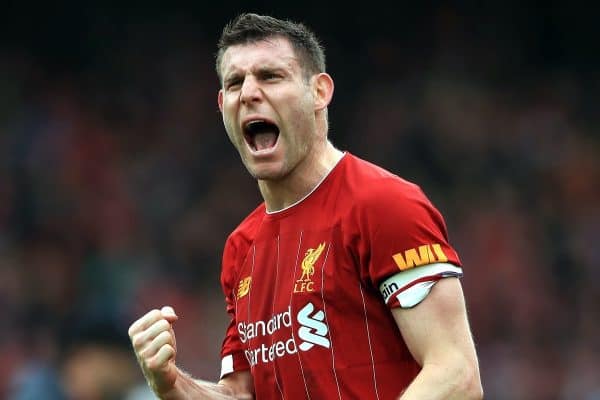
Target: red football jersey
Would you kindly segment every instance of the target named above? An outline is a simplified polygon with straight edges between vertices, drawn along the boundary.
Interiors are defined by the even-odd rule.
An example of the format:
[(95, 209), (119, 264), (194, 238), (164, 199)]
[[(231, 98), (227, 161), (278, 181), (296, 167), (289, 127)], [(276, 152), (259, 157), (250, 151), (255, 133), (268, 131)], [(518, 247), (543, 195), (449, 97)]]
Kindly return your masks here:
[[(449, 246), (443, 218), (418, 187), (372, 164), (347, 153), (313, 191), (298, 203), (278, 212), (267, 213), (263, 204), (250, 214), (230, 236), (225, 244), (221, 281), (231, 319), (222, 348), (222, 376), (234, 371), (251, 369), (257, 399), (395, 399), (421, 369), (408, 351), (390, 311), (390, 307), (399, 306), (396, 295), (424, 280), (422, 274), (402, 284), (396, 284), (393, 277), (434, 264), (447, 265), (460, 275), (460, 261), (455, 251)], [(437, 276), (454, 275), (446, 272)]]

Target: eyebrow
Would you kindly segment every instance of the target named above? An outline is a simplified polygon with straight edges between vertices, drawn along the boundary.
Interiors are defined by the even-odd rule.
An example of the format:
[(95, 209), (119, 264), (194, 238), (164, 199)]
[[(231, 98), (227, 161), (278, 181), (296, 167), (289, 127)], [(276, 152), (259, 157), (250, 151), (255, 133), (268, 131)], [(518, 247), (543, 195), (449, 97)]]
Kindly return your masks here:
[(231, 82), (236, 80), (241, 79), (241, 74), (234, 72), (223, 79), (223, 83), (226, 84), (231, 83)]
[(261, 66), (257, 68), (256, 69), (255, 73), (259, 74), (270, 73), (274, 72), (287, 73), (288, 69), (284, 67), (280, 66)]
[[(289, 68), (285, 68), (288, 66), (264, 65), (265, 66), (260, 66), (253, 68), (252, 73), (258, 75), (269, 73), (276, 73), (289, 74)], [(231, 82), (242, 78), (244, 74), (239, 72), (240, 71), (235, 71), (226, 76), (223, 80), (223, 83), (226, 84), (231, 83)]]

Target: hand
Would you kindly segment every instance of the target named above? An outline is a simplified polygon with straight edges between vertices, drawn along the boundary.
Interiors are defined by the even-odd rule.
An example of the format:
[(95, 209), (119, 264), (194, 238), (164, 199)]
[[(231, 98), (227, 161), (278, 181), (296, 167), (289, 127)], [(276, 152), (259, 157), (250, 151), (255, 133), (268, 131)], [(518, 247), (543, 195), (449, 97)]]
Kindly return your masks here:
[(157, 395), (165, 394), (174, 388), (178, 374), (178, 370), (175, 364), (176, 352), (176, 340), (172, 325), (178, 318), (172, 307), (166, 306), (160, 310), (156, 309), (149, 312), (131, 325), (128, 332), (138, 361), (150, 386)]

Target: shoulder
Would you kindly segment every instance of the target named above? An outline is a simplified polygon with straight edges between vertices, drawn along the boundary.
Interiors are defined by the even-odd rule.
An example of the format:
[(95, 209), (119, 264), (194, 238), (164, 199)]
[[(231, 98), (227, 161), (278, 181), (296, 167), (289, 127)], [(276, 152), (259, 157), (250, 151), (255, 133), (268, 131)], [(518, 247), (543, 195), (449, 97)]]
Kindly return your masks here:
[(247, 216), (239, 224), (231, 233), (226, 240), (226, 249), (231, 247), (235, 248), (248, 247), (252, 242), (257, 231), (265, 215), (265, 207), (264, 203), (262, 203), (257, 207)]
[(348, 163), (348, 182), (352, 186), (353, 196), (358, 205), (365, 207), (369, 210), (376, 209), (402, 209), (409, 208), (416, 205), (422, 206), (431, 204), (429, 200), (422, 190), (418, 185), (391, 172), (379, 166), (359, 158), (355, 156), (351, 156)]
[(238, 270), (243, 263), (245, 257), (252, 243), (265, 214), (265, 208), (263, 202), (241, 222), (228, 237), (225, 243), (222, 257), (221, 282), (225, 293), (229, 293), (235, 285), (235, 281), (238, 274)]

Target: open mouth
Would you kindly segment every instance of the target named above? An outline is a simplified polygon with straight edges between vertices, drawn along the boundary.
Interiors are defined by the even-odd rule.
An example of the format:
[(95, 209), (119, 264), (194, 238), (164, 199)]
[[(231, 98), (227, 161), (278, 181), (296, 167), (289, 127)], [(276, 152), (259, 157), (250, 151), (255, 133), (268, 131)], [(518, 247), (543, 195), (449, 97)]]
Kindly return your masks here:
[(271, 149), (276, 145), (279, 134), (279, 130), (278, 126), (271, 122), (258, 119), (250, 121), (244, 125), (243, 130), (246, 141), (253, 151), (261, 151)]

